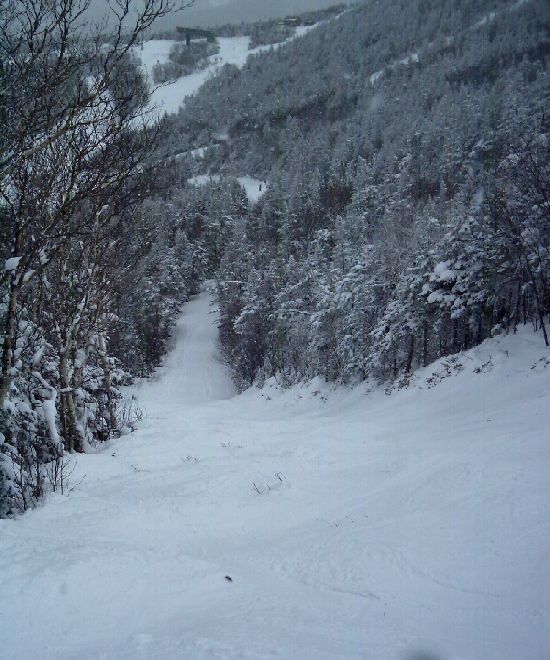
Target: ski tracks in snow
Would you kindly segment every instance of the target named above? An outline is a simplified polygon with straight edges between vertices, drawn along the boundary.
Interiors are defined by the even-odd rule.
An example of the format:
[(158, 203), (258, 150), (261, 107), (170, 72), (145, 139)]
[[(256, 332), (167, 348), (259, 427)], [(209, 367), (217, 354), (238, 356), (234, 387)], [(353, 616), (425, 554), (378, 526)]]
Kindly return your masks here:
[(146, 413), (139, 430), (97, 453), (79, 457), (73, 480), (82, 484), (67, 497), (51, 496), (43, 506), (16, 521), (0, 521), (0, 654), (19, 660), (140, 660), (268, 658), (307, 660), (370, 658), (394, 660), (423, 648), (444, 658), (485, 658), (499, 660), (542, 657), (550, 644), (550, 591), (548, 474), (550, 451), (545, 433), (550, 421), (550, 382), (546, 370), (524, 369), (539, 357), (534, 344), (515, 337), (517, 358), (484, 375), (462, 373), (428, 390), (411, 389), (388, 396), (381, 392), (331, 390), (320, 383), (287, 391), (269, 387), (236, 395), (227, 370), (217, 355), (217, 312), (206, 290), (186, 305), (174, 331), (174, 344), (155, 377), (133, 388)]

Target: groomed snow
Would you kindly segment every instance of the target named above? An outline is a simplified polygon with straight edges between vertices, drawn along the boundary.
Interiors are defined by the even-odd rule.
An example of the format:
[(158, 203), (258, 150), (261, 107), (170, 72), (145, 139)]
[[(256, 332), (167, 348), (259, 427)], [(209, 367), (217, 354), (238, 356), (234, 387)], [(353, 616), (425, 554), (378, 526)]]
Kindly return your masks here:
[[(252, 203), (256, 203), (266, 192), (268, 185), (266, 182), (247, 176), (235, 177), (245, 191), (248, 199)], [(221, 179), (220, 175), (211, 175), (205, 174), (203, 175), (197, 175), (188, 179), (188, 183), (192, 185), (204, 186), (210, 183), (218, 183)]]
[(188, 179), (187, 182), (192, 185), (203, 186), (212, 183), (218, 183), (221, 179), (220, 175), (214, 175), (204, 174), (202, 175), (197, 175)]
[(236, 178), (244, 189), (251, 204), (257, 202), (265, 193), (267, 189), (267, 183), (248, 176), (243, 176)]
[(203, 146), (205, 147), (201, 147), (191, 150), (191, 155), (195, 158), (202, 159), (209, 148), (208, 146)]
[(175, 346), (154, 378), (135, 389), (146, 414), (139, 431), (114, 442), (97, 454), (81, 456), (71, 482), (79, 484), (69, 496), (50, 496), (43, 506), (16, 521), (0, 521), (0, 655), (16, 660), (141, 660), (269, 658), (308, 660), (412, 658), (420, 650), (446, 660), (532, 660), (545, 658), (550, 647), (550, 499), (547, 492), (550, 469), (550, 360), (540, 337), (525, 328), (517, 335), (493, 340), (455, 360), (448, 359), (416, 374), (414, 386), (397, 392), (331, 389), (319, 382), (285, 391), (271, 386), (237, 396), (216, 351), (216, 312), (206, 291), (186, 305), (175, 332)]
[(148, 40), (141, 46), (137, 46), (132, 49), (134, 53), (141, 61), (142, 68), (149, 79), (152, 81), (153, 69), (156, 64), (164, 64), (168, 62), (170, 50), (174, 44), (179, 43), (174, 40)]

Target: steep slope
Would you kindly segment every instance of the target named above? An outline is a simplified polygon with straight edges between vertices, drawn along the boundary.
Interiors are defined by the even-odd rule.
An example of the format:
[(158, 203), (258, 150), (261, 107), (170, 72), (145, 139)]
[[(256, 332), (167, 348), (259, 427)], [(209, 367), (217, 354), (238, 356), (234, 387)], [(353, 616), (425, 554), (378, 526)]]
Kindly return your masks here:
[(175, 345), (153, 382), (141, 384), (136, 395), (147, 413), (139, 431), (98, 454), (79, 457), (69, 497), (51, 496), (44, 506), (15, 521), (0, 520), (0, 647), (5, 658), (136, 660), (187, 658), (262, 658), (307, 659), (412, 657), (422, 650), (446, 660), (480, 658), (499, 660), (539, 659), (550, 646), (549, 502), (548, 498), (550, 397), (549, 362), (539, 336), (525, 330), (518, 335), (492, 340), (454, 360), (442, 361), (416, 375), (416, 385), (388, 396), (382, 391), (332, 389), (318, 383), (283, 391), (271, 385), (233, 397), (229, 378), (216, 356), (216, 314), (205, 291), (187, 305), (176, 330)]
[(140, 399), (140, 387), (146, 387), (147, 391), (146, 397), (148, 417), (159, 408), (165, 413), (168, 406), (180, 410), (182, 406), (200, 404), (229, 398), (235, 394), (234, 388), (227, 374), (227, 370), (217, 358), (217, 330), (216, 319), (217, 311), (208, 295), (204, 294), (188, 302), (174, 329), (172, 340), (175, 348), (169, 353), (163, 366), (156, 371), (154, 382), (138, 385), (136, 395)]

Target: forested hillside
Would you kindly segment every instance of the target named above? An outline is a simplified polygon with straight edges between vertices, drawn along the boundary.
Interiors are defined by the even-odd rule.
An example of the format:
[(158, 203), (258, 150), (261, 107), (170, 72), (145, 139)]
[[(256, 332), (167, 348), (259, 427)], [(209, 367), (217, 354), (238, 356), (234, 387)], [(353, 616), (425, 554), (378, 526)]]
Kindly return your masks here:
[(80, 0), (22, 3), (13, 0), (0, 28), (1, 195), (0, 200), (0, 312), (3, 330), (0, 399), (0, 517), (32, 507), (47, 490), (62, 488), (65, 452), (81, 452), (132, 429), (140, 413), (119, 388), (136, 377), (148, 376), (161, 361), (180, 308), (207, 278), (216, 279), (220, 310), (220, 340), (239, 389), (272, 377), (285, 386), (319, 376), (331, 382), (353, 383), (367, 379), (404, 385), (413, 369), (529, 322), (548, 346), (550, 299), (550, 76), (550, 7), (545, 0), (476, 0), (368, 1), (295, 33), (300, 36), (249, 58), (244, 68), (228, 64), (182, 104), (179, 113), (156, 122), (137, 46), (144, 31), (173, 7), (172, 0), (147, 0), (128, 33), (132, 2), (125, 0), (116, 32), (85, 35)]
[(243, 70), (227, 66), (221, 75), (211, 80), (169, 123), (167, 154), (181, 145), (205, 147), (224, 134), (225, 141), (208, 149), (198, 167), (210, 173), (248, 174), (268, 182), (268, 191), (257, 204), (235, 208), (221, 201), (227, 190), (218, 181), (206, 195), (219, 200), (222, 208), (213, 215), (203, 207), (201, 215), (211, 232), (222, 314), (221, 337), (227, 357), (241, 386), (275, 375), (285, 385), (317, 375), (336, 381), (394, 378), (443, 355), (471, 347), (488, 337), (529, 322), (542, 331), (540, 340), (548, 342), (550, 217), (547, 206), (550, 193), (549, 104), (550, 6), (542, 0), (511, 3), (490, 1), (370, 2), (349, 11), (278, 50), (252, 57)]

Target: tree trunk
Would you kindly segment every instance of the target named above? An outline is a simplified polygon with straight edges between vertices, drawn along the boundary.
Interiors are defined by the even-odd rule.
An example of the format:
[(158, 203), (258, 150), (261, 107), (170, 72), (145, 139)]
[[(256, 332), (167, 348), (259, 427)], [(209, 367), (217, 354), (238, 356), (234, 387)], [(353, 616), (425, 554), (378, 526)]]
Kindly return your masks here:
[(423, 359), (422, 357), (423, 367), (425, 367), (428, 365), (428, 338), (429, 334), (428, 324), (426, 320), (424, 320), (423, 325)]
[(415, 339), (414, 334), (411, 334), (409, 345), (408, 355), (407, 356), (406, 369), (406, 373), (410, 373), (411, 372), (414, 355), (415, 341)]
[(18, 293), (19, 289), (15, 282), (15, 275), (11, 275), (9, 299), (6, 317), (5, 331), (2, 350), (1, 376), (0, 387), (0, 410), (2, 410), (10, 389), (12, 380), (11, 372), (15, 345), (15, 323)]
[(68, 444), (68, 450), (71, 451), (83, 452), (83, 446), (82, 439), (78, 430), (76, 406), (74, 400), (73, 391), (70, 380), (68, 365), (68, 351), (66, 346), (61, 357), (60, 364), (60, 376), (62, 387), (61, 396), (60, 400), (62, 409), (62, 416), (64, 428), (64, 437)]
[(452, 351), (453, 353), (457, 353), (460, 349), (459, 341), (458, 336), (458, 321), (457, 319), (453, 319), (452, 324), (452, 341), (453, 347)]
[(103, 333), (99, 333), (98, 338), (98, 351), (103, 373), (103, 385), (107, 398), (109, 422), (109, 430), (111, 431), (117, 427), (116, 411), (112, 394), (112, 389), (110, 371), (108, 363), (105, 338)]

